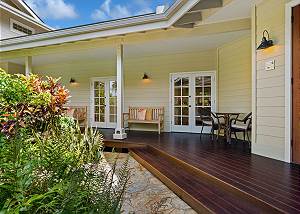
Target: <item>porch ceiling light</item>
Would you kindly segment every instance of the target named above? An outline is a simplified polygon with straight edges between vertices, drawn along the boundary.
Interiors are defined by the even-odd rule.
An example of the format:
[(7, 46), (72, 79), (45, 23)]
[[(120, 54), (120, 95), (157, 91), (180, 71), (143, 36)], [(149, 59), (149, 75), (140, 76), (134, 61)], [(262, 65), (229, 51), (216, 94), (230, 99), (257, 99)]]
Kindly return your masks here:
[[(274, 45), (272, 40), (270, 40), (269, 36), (269, 32), (266, 30), (264, 30), (263, 33), (263, 37), (261, 43), (258, 47), (257, 50), (267, 49), (268, 48)], [(267, 34), (267, 37), (264, 35)]]
[(69, 84), (75, 84), (76, 82), (77, 81), (73, 78), (71, 78), (69, 82), (71, 83)]
[(144, 80), (148, 80), (149, 78), (149, 77), (145, 72), (144, 75), (142, 79)]

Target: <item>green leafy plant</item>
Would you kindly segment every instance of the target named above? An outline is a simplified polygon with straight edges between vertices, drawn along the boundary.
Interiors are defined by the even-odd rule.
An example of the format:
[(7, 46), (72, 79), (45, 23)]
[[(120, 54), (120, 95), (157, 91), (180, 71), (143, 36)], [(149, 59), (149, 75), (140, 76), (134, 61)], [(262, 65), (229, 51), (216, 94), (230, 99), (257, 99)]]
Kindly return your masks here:
[(43, 78), (33, 75), (26, 77), (21, 75), (13, 76), (0, 70), (0, 194), (0, 213), (80, 213), (120, 213), (121, 211), (123, 197), (129, 177), (127, 162), (117, 169), (115, 164), (109, 169), (105, 163), (103, 152), (103, 137), (97, 130), (87, 129), (82, 133), (79, 127), (75, 123), (73, 119), (64, 116), (65, 106), (69, 97), (69, 92), (54, 79), (50, 77)]
[(45, 128), (46, 125), (50, 125), (55, 118), (62, 115), (66, 109), (64, 106), (67, 102), (70, 96), (69, 91), (62, 86), (59, 82), (59, 79), (54, 79), (51, 77), (40, 77), (36, 75), (30, 75), (29, 77), (22, 75), (11, 75), (0, 69), (0, 128), (2, 133), (9, 135), (14, 135), (19, 127), (25, 127), (41, 131)]

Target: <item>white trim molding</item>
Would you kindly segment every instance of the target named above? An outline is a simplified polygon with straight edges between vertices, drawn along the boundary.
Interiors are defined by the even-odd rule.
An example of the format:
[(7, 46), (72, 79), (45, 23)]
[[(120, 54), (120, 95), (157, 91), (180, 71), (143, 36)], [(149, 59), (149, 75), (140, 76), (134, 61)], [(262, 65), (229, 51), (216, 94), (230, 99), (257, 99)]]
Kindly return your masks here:
[(257, 120), (257, 94), (257, 77), (256, 62), (257, 58), (256, 45), (256, 38), (257, 34), (256, 23), (257, 22), (256, 17), (256, 13), (257, 8), (255, 3), (252, 8), (252, 30), (251, 34), (252, 40), (252, 129), (251, 136), (252, 146), (251, 150), (253, 151), (253, 147), (254, 147), (257, 141), (256, 142), (257, 126), (256, 122)]
[(292, 160), (291, 148), (292, 132), (292, 86), (291, 82), (292, 76), (292, 10), (294, 6), (300, 5), (300, 0), (293, 0), (286, 4), (285, 13), (285, 161), (287, 162), (291, 162)]

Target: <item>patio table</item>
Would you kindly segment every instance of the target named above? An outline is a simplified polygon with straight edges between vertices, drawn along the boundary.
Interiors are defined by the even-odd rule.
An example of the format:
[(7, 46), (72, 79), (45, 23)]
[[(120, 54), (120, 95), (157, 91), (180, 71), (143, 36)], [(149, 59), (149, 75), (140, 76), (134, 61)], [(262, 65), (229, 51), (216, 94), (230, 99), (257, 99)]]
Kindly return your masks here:
[(231, 142), (231, 126), (230, 121), (232, 117), (237, 117), (241, 114), (240, 113), (224, 112), (216, 112), (216, 115), (219, 116), (223, 117), (224, 119), (224, 133), (226, 140), (226, 142), (230, 144)]

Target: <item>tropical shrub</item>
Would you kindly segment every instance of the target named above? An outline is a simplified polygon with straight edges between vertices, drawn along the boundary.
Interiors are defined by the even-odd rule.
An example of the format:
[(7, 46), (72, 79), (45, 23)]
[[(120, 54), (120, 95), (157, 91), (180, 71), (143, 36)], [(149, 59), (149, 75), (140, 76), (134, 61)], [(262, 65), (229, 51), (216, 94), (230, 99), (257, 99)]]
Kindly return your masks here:
[(103, 137), (97, 130), (86, 129), (83, 134), (73, 119), (64, 116), (64, 104), (68, 101), (69, 95), (68, 91), (55, 80), (49, 77), (44, 80), (39, 77), (31, 75), (30, 77), (20, 76), (12, 76), (0, 70), (0, 149), (0, 213), (104, 213), (120, 213), (124, 194), (129, 176), (127, 161), (121, 168), (116, 169), (115, 164), (108, 169), (103, 156)]
[(39, 131), (45, 129), (45, 126), (51, 124), (55, 118), (62, 115), (66, 109), (64, 106), (67, 102), (70, 96), (69, 91), (62, 86), (59, 82), (59, 79), (54, 79), (51, 77), (46, 77), (43, 81), (43, 78), (36, 75), (31, 75), (27, 77), (23, 75), (11, 75), (0, 69), (0, 119), (1, 121), (0, 126), (1, 132), (7, 135), (11, 135), (15, 134), (16, 130), (21, 127), (31, 128)]

